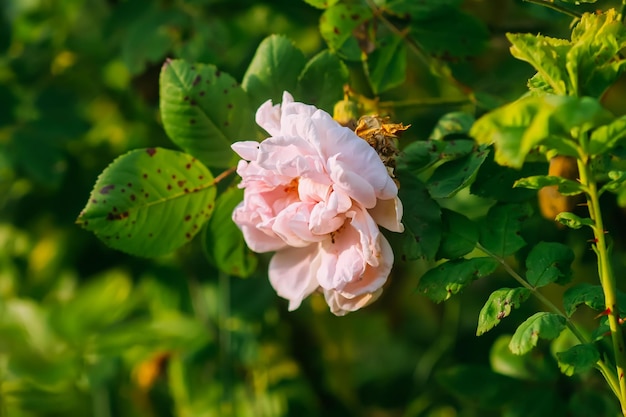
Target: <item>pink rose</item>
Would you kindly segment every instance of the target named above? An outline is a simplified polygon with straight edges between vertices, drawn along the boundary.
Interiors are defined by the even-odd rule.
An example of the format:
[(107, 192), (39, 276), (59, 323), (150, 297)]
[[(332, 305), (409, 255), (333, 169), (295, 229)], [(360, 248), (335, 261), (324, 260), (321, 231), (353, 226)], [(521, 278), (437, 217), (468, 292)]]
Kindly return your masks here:
[(290, 94), (284, 92), (282, 105), (273, 106), (270, 100), (257, 110), (256, 120), (271, 136), (260, 143), (253, 141), (236, 142), (232, 147), (242, 158), (236, 170), (242, 178), (240, 187), (244, 188), (244, 200), (233, 212), (233, 220), (241, 229), (248, 246), (256, 252), (276, 251), (269, 264), (269, 280), (279, 295), (289, 300), (289, 311), (298, 308), (304, 298), (316, 290), (322, 291), (333, 313), (340, 316), (363, 307), (379, 297), (393, 264), (393, 252), (385, 237), (380, 233), (379, 225), (396, 232), (402, 232), (402, 206), (397, 196), (397, 187), (375, 150), (351, 130), (340, 125), (327, 113), (312, 106), (295, 102)]

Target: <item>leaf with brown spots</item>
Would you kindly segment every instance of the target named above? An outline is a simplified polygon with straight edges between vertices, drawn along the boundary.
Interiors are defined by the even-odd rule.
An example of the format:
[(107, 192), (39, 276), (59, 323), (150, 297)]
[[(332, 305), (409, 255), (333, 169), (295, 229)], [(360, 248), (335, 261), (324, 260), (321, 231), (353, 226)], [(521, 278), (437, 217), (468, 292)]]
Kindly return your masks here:
[(218, 70), (215, 66), (200, 64), (193, 65), (181, 60), (172, 60), (161, 70), (160, 81), (160, 107), (164, 128), (171, 140), (186, 152), (200, 159), (207, 167), (232, 167), (238, 158), (229, 146), (235, 141), (255, 139), (254, 115), (250, 107), (246, 94), (231, 76)]
[[(215, 200), (216, 190), (211, 172), (198, 160), (185, 153), (159, 148), (133, 150), (118, 158), (102, 172), (96, 183), (86, 206), (76, 222), (87, 230), (91, 231), (108, 245), (114, 248), (134, 255), (150, 257), (162, 255), (171, 252), (191, 240), (211, 215)], [(99, 198), (105, 190), (106, 199)], [(171, 178), (179, 178), (177, 182)]]

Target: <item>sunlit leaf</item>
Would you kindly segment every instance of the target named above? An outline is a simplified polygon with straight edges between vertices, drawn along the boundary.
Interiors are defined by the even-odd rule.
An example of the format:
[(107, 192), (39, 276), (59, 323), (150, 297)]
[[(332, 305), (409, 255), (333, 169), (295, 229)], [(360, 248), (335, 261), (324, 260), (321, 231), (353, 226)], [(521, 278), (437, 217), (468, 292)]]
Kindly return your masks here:
[(503, 288), (493, 292), (479, 313), (478, 325), (476, 335), (480, 336), (499, 324), (501, 320), (509, 315), (513, 309), (517, 308), (530, 297), (530, 290), (521, 287), (519, 288)]
[(248, 248), (241, 232), (232, 220), (233, 209), (243, 200), (243, 190), (232, 186), (217, 198), (215, 209), (204, 231), (204, 236), (203, 240), (206, 253), (210, 262), (221, 270), (231, 275), (246, 277), (256, 270), (257, 258)]
[(557, 352), (557, 357), (560, 370), (567, 376), (571, 376), (578, 373), (583, 373), (591, 370), (600, 359), (600, 355), (596, 347), (592, 344), (580, 344), (572, 347), (564, 352)]
[[(340, 3), (332, 6), (325, 10), (320, 19), (320, 33), (331, 51), (335, 52), (344, 59), (355, 61), (361, 60), (361, 49), (359, 43), (359, 39), (355, 36), (356, 32), (360, 26), (372, 19), (372, 12), (370, 8), (365, 5), (357, 4), (348, 4)], [(366, 36), (364, 31), (358, 35)]]
[(568, 246), (555, 242), (540, 242), (532, 248), (526, 260), (527, 273), (526, 278), (529, 283), (535, 287), (541, 287), (553, 282), (557, 282), (562, 284), (570, 280), (571, 276), (571, 264), (574, 259), (574, 253)]
[(460, 259), (448, 261), (439, 265), (425, 273), (420, 280), (417, 290), (436, 302), (444, 301), (460, 291), (467, 285), (476, 280), (494, 272), (498, 265), (497, 261), (491, 258), (473, 258), (469, 259)]
[(270, 99), (275, 103), (281, 102), (284, 90), (293, 94), (296, 92), (298, 78), (305, 67), (306, 60), (302, 51), (295, 46), (292, 41), (282, 35), (271, 35), (262, 41), (245, 73), (242, 83), (242, 87), (250, 97), (252, 106), (256, 107)]
[(505, 334), (498, 337), (493, 344), (490, 350), (489, 359), (492, 370), (500, 374), (521, 380), (532, 381), (555, 381), (559, 376), (558, 370), (554, 366), (553, 358), (548, 355), (516, 355), (511, 352), (509, 345), (511, 339), (511, 335)]
[(335, 4), (340, 0), (304, 0), (305, 2), (314, 7), (321, 9), (325, 9)]
[(477, 225), (472, 221), (463, 215), (459, 213), (445, 209), (442, 210), (443, 230), (441, 244), (437, 253), (437, 259), (445, 258), (449, 259), (453, 259), (461, 257), (472, 251), (475, 247), (478, 237), (478, 232)]
[(185, 151), (199, 159), (208, 167), (229, 167), (234, 165), (237, 158), (230, 146), (234, 141), (254, 139), (254, 116), (249, 107), (246, 95), (232, 77), (211, 65), (191, 64), (181, 60), (170, 60), (164, 64), (160, 77), (160, 108), (164, 129), (172, 141)]
[(522, 224), (530, 215), (533, 212), (528, 204), (495, 204), (489, 211), (486, 217), (482, 222), (480, 230), (480, 242), (486, 249), (499, 256), (506, 256), (514, 253), (526, 245), (525, 240), (520, 236), (520, 232)]
[(578, 182), (557, 176), (542, 175), (541, 175), (518, 179), (513, 185), (515, 187), (519, 187), (531, 189), (540, 189), (547, 186), (558, 186), (558, 192), (561, 194), (566, 196), (577, 195), (584, 192), (584, 187)]
[(594, 226), (594, 222), (589, 218), (582, 218), (572, 213), (568, 212), (562, 212), (557, 215), (555, 219), (558, 222), (570, 228), (574, 229), (578, 229), (584, 226), (590, 226), (590, 227)]
[(515, 354), (522, 355), (530, 351), (537, 343), (539, 338), (548, 339), (553, 339), (557, 337), (565, 327), (566, 321), (564, 317), (554, 313), (543, 312), (539, 312), (530, 317), (519, 326), (513, 335), (509, 344), (511, 351)]
[(626, 117), (621, 117), (616, 119), (607, 125), (601, 126), (591, 132), (589, 139), (588, 151), (590, 155), (598, 155), (609, 151), (620, 144), (626, 137)]
[(307, 63), (298, 78), (297, 95), (298, 99), (305, 103), (314, 105), (332, 114), (335, 103), (341, 100), (343, 96), (343, 86), (348, 83), (349, 73), (347, 68), (336, 55), (326, 49), (315, 56)]
[(85, 209), (81, 213), (77, 221), (85, 229), (93, 232), (108, 245), (116, 249), (139, 256), (158, 256), (172, 251), (191, 240), (210, 216), (213, 210), (216, 191), (211, 173), (202, 163), (189, 155), (180, 152), (159, 148), (149, 148), (132, 151), (118, 158), (102, 172), (95, 185)]

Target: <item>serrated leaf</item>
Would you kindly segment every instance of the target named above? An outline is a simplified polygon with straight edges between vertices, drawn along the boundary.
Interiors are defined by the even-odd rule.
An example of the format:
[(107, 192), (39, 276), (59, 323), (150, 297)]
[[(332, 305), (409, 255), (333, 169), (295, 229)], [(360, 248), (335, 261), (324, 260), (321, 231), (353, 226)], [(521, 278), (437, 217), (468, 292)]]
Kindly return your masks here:
[(457, 8), (443, 5), (436, 14), (422, 17), (414, 16), (409, 25), (410, 33), (425, 50), (434, 55), (447, 58), (454, 57), (466, 57), (476, 55), (483, 51), (489, 38), (489, 32), (484, 23), (467, 13)]
[(626, 117), (620, 117), (608, 124), (599, 127), (593, 130), (589, 138), (589, 142), (587, 151), (591, 155), (599, 155), (611, 150), (622, 142), (626, 137)]
[[(581, 283), (567, 289), (563, 295), (563, 304), (565, 311), (568, 316), (571, 316), (580, 305), (584, 304), (597, 311), (604, 311), (606, 307), (605, 303), (604, 294), (602, 287), (598, 285), (594, 285), (586, 283)], [(622, 313), (626, 312), (626, 294), (620, 291), (618, 291), (617, 297), (619, 308)]]
[(470, 259), (458, 259), (445, 262), (426, 272), (420, 280), (417, 290), (436, 302), (444, 301), (460, 291), (467, 285), (476, 280), (494, 272), (498, 265), (497, 261), (491, 258), (472, 258)]
[(232, 186), (224, 192), (217, 198), (214, 211), (204, 231), (203, 242), (209, 261), (219, 269), (230, 275), (242, 277), (247, 277), (255, 271), (257, 264), (257, 258), (248, 248), (244, 240), (243, 235), (232, 219), (233, 210), (243, 199), (243, 190)]
[(227, 168), (236, 164), (237, 156), (229, 146), (237, 140), (254, 138), (254, 116), (251, 110), (245, 93), (231, 76), (220, 71), (212, 65), (198, 64), (190, 64), (181, 60), (170, 60), (165, 63), (160, 74), (160, 109), (164, 128), (171, 140), (186, 152), (201, 160), (206, 166)]
[(497, 204), (491, 208), (482, 223), (480, 230), (480, 243), (489, 251), (501, 257), (511, 255), (526, 245), (525, 240), (520, 236), (521, 225), (530, 215), (533, 212), (528, 204)]
[(406, 259), (416, 259), (420, 258), (433, 259), (440, 245), (442, 231), (441, 216), (441, 210), (438, 204), (432, 199), (423, 183), (413, 176), (404, 174), (400, 172), (397, 174), (401, 184), (399, 191), (399, 196), (404, 208), (403, 223), (406, 229), (404, 235), (404, 251)]
[(499, 324), (502, 319), (508, 316), (513, 309), (517, 308), (530, 297), (530, 290), (521, 287), (512, 289), (506, 288), (500, 289), (493, 292), (479, 313), (478, 325), (476, 335), (480, 336)]
[(564, 317), (554, 313), (543, 312), (539, 312), (530, 317), (519, 326), (513, 335), (509, 344), (510, 349), (514, 354), (521, 355), (527, 353), (535, 347), (539, 338), (548, 339), (553, 339), (557, 337), (565, 327), (566, 321)]
[(572, 213), (568, 212), (562, 212), (557, 215), (554, 220), (570, 228), (575, 229), (579, 229), (584, 226), (588, 226), (593, 227), (595, 222), (589, 218), (582, 218)]
[(375, 50), (368, 55), (365, 67), (367, 72), (369, 81), (373, 92), (377, 95), (402, 84), (406, 80), (407, 53), (406, 44), (404, 39), (395, 35), (391, 35), (379, 41)]
[(558, 190), (560, 194), (567, 196), (577, 195), (584, 192), (584, 187), (578, 182), (557, 176), (543, 175), (533, 176), (519, 179), (512, 185), (515, 187), (519, 187), (531, 189), (540, 189), (547, 186), (558, 186)]
[(526, 276), (528, 282), (536, 288), (555, 282), (563, 283), (568, 281), (571, 277), (571, 264), (574, 259), (574, 253), (568, 246), (555, 242), (540, 242), (532, 248), (526, 260), (527, 275)]
[(319, 28), (321, 36), (326, 42), (330, 50), (336, 53), (341, 57), (350, 61), (360, 61), (362, 52), (359, 44), (359, 40), (354, 36), (354, 32), (362, 25), (372, 19), (373, 15), (371, 9), (365, 5), (357, 4), (348, 4), (340, 3), (332, 6), (325, 10), (320, 19), (320, 24)]
[(428, 140), (442, 140), (449, 136), (455, 136), (462, 135), (467, 136), (475, 120), (471, 114), (464, 112), (452, 112), (446, 114), (439, 119)]
[(530, 152), (542, 146), (541, 153), (555, 153), (559, 155), (578, 157), (576, 137), (596, 127), (610, 122), (614, 117), (596, 100), (589, 97), (573, 97), (547, 95), (543, 96), (528, 96), (486, 114), (475, 122), (470, 132), (477, 142), (483, 144), (495, 144), (495, 159), (497, 163), (519, 169)]
[(270, 99), (275, 103), (281, 102), (284, 91), (295, 92), (297, 87), (297, 81), (306, 64), (306, 60), (301, 50), (294, 46), (292, 41), (282, 35), (271, 35), (263, 40), (257, 49), (253, 58), (243, 78), (242, 87), (248, 94), (253, 107), (257, 107), (261, 104)]
[(428, 190), (433, 198), (450, 198), (462, 189), (467, 187), (474, 180), (477, 171), (488, 156), (489, 150), (483, 145), (470, 154), (462, 158), (444, 164), (437, 168), (427, 183)]
[(152, 257), (169, 253), (191, 240), (212, 213), (216, 192), (211, 172), (198, 160), (184, 153), (160, 148), (150, 148), (132, 151), (116, 159), (99, 176), (86, 206), (78, 218), (77, 223), (94, 234), (109, 246), (134, 255)]
[(397, 170), (410, 172), (414, 174), (418, 174), (423, 171), (432, 167), (436, 164), (461, 158), (471, 153), (475, 147), (474, 140), (462, 139), (457, 140), (442, 141), (440, 140), (416, 141), (404, 148), (397, 160)]
[(305, 66), (298, 78), (297, 93), (297, 97), (306, 103), (314, 105), (332, 114), (335, 103), (341, 100), (343, 96), (343, 86), (348, 83), (349, 73), (348, 69), (338, 57), (326, 49), (312, 58)]
[(441, 244), (438, 250), (436, 258), (439, 259), (443, 258), (452, 259), (461, 257), (472, 251), (475, 247), (478, 237), (478, 232), (477, 225), (472, 221), (463, 215), (454, 211), (443, 209), (442, 211), (443, 231)]
[(592, 344), (580, 344), (572, 347), (566, 351), (556, 353), (559, 367), (562, 373), (568, 376), (571, 376), (578, 373), (583, 373), (591, 370), (600, 359), (600, 355), (596, 347)]

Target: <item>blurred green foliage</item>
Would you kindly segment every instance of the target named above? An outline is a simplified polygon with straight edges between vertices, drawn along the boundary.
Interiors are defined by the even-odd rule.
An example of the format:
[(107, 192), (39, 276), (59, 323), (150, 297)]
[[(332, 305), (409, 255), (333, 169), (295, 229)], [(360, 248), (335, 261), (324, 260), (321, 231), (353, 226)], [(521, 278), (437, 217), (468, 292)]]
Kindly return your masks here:
[[(341, 318), (331, 316), (322, 298), (314, 296), (297, 311), (289, 314), (260, 271), (244, 280), (217, 271), (205, 259), (200, 238), (173, 254), (149, 261), (113, 251), (73, 224), (100, 172), (117, 156), (132, 149), (157, 146), (174, 149), (162, 128), (159, 111), (159, 72), (166, 57), (211, 64), (252, 86), (255, 81), (245, 73), (262, 39), (277, 33), (293, 41), (306, 57), (292, 63), (310, 77), (320, 77), (306, 63), (328, 47), (348, 62), (358, 58), (359, 45), (326, 29), (322, 17), (331, 13), (295, 0), (11, 0), (0, 3), (0, 416), (261, 416), (396, 416), (417, 417), (565, 415), (616, 415), (616, 406), (594, 372), (565, 379), (547, 346), (514, 360), (506, 349), (518, 320), (536, 310), (532, 301), (506, 313), (514, 317), (479, 339), (475, 337), (478, 313), (493, 289), (506, 285), (504, 276), (475, 284), (445, 304), (436, 305), (415, 292), (419, 278), (431, 265), (424, 261), (398, 261), (382, 299), (363, 311)], [(515, 0), (466, 0), (417, 2), (407, 11), (405, 2), (386, 2), (401, 21), (403, 13), (421, 13), (424, 21), (411, 21), (407, 30), (426, 47), (427, 55), (414, 54), (405, 43), (395, 43), (369, 60), (366, 66), (348, 65), (351, 84), (360, 94), (379, 97), (381, 106), (394, 101), (395, 120), (411, 125), (411, 137), (426, 140), (441, 116), (451, 111), (475, 109), (463, 93), (472, 90), (479, 113), (523, 94), (533, 69), (510, 56), (505, 32), (537, 32), (567, 38), (569, 19), (553, 11)], [(585, 233), (567, 232), (535, 215), (521, 231), (527, 241), (556, 240), (566, 242), (576, 253), (574, 280), (580, 281), (596, 267), (587, 250)], [(488, 211), (499, 185), (509, 184), (506, 170), (494, 170), (493, 178), (503, 180), (474, 193), (484, 198), (460, 194), (450, 201), (451, 208), (473, 218)], [(626, 100), (609, 89), (602, 103), (619, 115), (626, 113)], [(444, 211), (443, 234), (464, 220)], [(420, 159), (432, 156), (415, 142), (406, 154)], [(625, 266), (624, 241), (616, 238), (616, 264)], [(435, 191), (449, 195), (468, 180), (460, 173), (455, 184)], [(472, 166), (472, 154), (452, 149), (460, 163)], [(507, 197), (516, 202), (528, 191), (506, 189)], [(467, 47), (459, 46), (460, 27), (468, 31)], [(608, 214), (616, 219), (623, 215), (610, 200)], [(278, 93), (256, 85), (259, 97)], [(300, 94), (312, 94), (303, 75)], [(318, 8), (335, 2), (307, 1)], [(439, 240), (429, 250), (429, 257), (436, 256)], [(395, 248), (407, 243), (391, 235)], [(407, 227), (421, 230), (428, 225), (407, 223)], [(612, 2), (602, 1), (588, 7), (608, 7)], [(439, 8), (455, 10), (449, 20)], [(484, 155), (485, 166), (493, 163), (493, 155)], [(224, 225), (213, 222), (208, 227), (219, 231)], [(233, 207), (226, 193), (221, 205)], [(269, 258), (259, 257), (262, 272)], [(453, 41), (457, 49), (440, 50)], [(459, 255), (465, 248), (445, 248)], [(566, 349), (572, 341), (557, 339)], [(540, 170), (526, 166), (532, 176)]]

